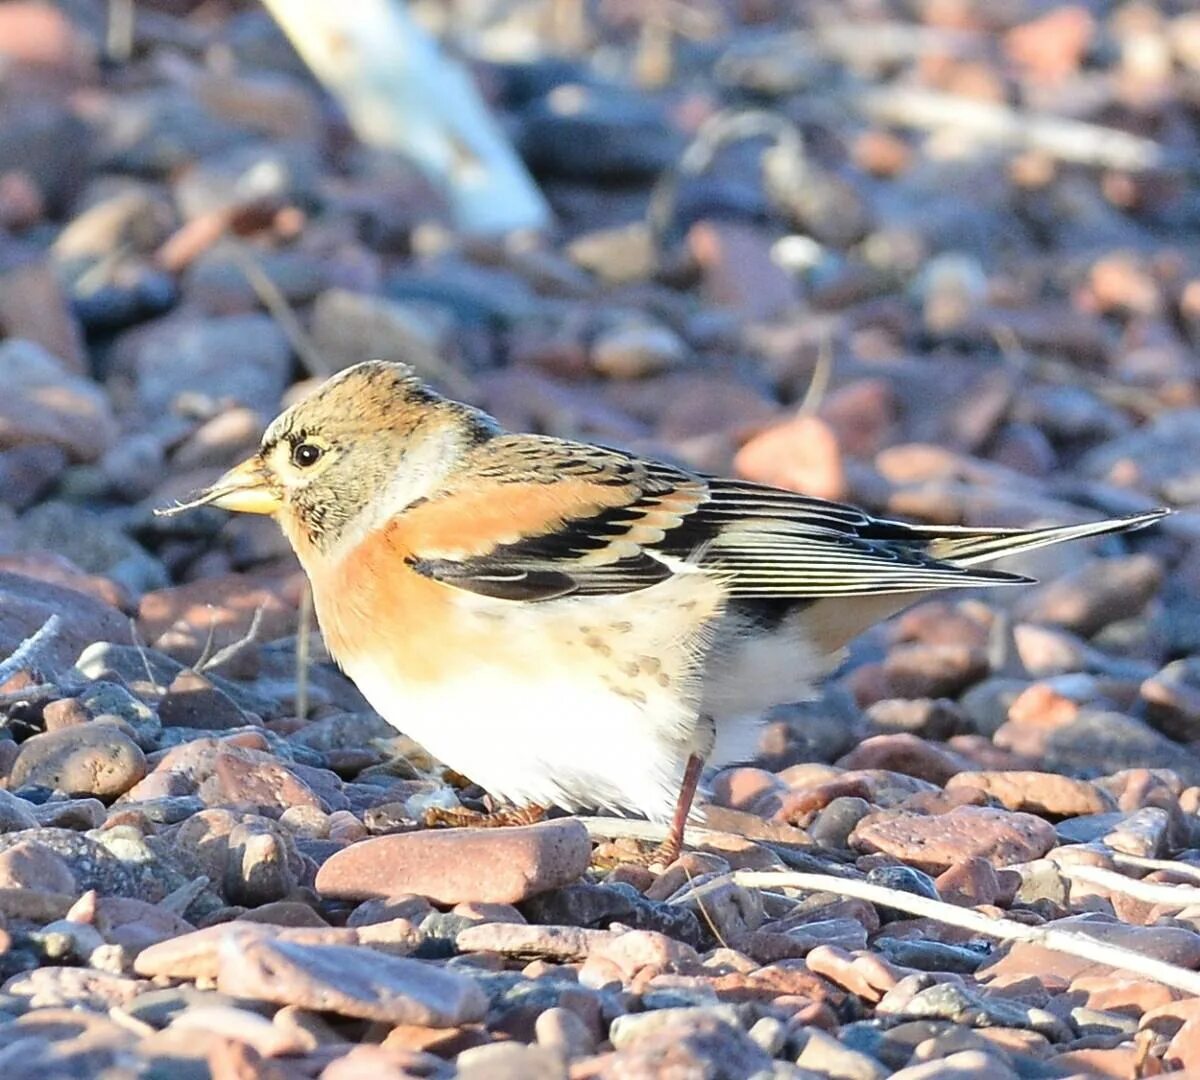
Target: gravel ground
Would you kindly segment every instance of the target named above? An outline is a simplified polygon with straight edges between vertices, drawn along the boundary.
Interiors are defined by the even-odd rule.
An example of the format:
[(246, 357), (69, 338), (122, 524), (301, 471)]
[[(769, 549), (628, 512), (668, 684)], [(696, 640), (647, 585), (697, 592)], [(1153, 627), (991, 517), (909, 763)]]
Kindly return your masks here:
[[(1200, 1067), (1200, 365), (1200, 16), (1187, 3), (903, 0), (831, 5), (742, 0), (654, 8), (627, 2), (454, 4), (480, 85), (555, 209), (550, 236), (489, 243), (456, 235), (440, 196), (410, 166), (361, 146), (259, 6), (228, 0), (139, 2), (127, 57), (106, 54), (107, 2), (0, 2), (0, 559), (0, 876), (0, 1074), (7, 1078), (626, 1078), (1135, 1078)], [(407, 359), (435, 383), (519, 428), (600, 441), (930, 522), (1002, 525), (1074, 521), (1168, 504), (1180, 512), (1152, 531), (1035, 553), (1020, 565), (1040, 586), (922, 603), (861, 639), (817, 700), (774, 713), (754, 763), (717, 774), (702, 842), (662, 874), (639, 866), (635, 841), (567, 817), (507, 830), (419, 828), (427, 807), (481, 806), (481, 793), (380, 720), (312, 642), (307, 684), (298, 684), (304, 580), (273, 524), (206, 511), (165, 521), (150, 513), (246, 455), (273, 414), (324, 374), (371, 356)], [(1171, 965), (1131, 970), (955, 924), (946, 910), (1070, 933)], [(744, 872), (786, 869), (841, 877), (844, 888), (765, 886)], [(851, 895), (859, 885), (888, 886), (893, 903)], [(905, 899), (946, 904), (912, 914)]]

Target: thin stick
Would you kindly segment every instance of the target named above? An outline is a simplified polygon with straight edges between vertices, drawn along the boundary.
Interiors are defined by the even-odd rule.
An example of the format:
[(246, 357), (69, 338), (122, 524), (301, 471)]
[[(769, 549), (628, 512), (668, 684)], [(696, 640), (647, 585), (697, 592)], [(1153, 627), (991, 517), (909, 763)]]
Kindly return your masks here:
[(38, 663), (40, 655), (58, 634), (62, 623), (61, 617), (56, 613), (50, 616), (39, 630), (22, 642), (18, 647), (0, 666), (0, 686), (20, 671), (32, 667)]
[(313, 602), (311, 588), (306, 579), (300, 600), (295, 650), (296, 666), (296, 682), (295, 709), (297, 717), (301, 720), (307, 719), (309, 692), (309, 668), (311, 660), (311, 629)]
[(1200, 887), (1183, 884), (1175, 884), (1160, 882), (1148, 882), (1099, 867), (1083, 864), (1059, 864), (1059, 871), (1064, 875), (1078, 881), (1096, 885), (1111, 891), (1123, 893), (1137, 900), (1163, 905), (1169, 905), (1181, 908), (1200, 904)]
[(1102, 167), (1133, 171), (1163, 168), (1169, 164), (1161, 144), (1115, 129), (1040, 112), (1026, 111), (946, 93), (899, 86), (889, 86), (863, 94), (859, 101), (861, 109), (876, 122), (931, 130), (956, 128), (969, 134), (972, 139), (1001, 146), (1025, 147), (1045, 152), (1061, 160)]
[(258, 263), (241, 244), (231, 244), (228, 249), (230, 255), (254, 290), (257, 297), (282, 330), (309, 375), (316, 377), (327, 377), (333, 373), (333, 369), (313, 344), (285, 297)]
[(826, 332), (820, 338), (816, 360), (808, 385), (798, 411), (802, 415), (814, 415), (820, 408), (824, 400), (833, 374), (834, 362), (833, 344), (830, 333)]
[(222, 648), (210, 656), (197, 663), (195, 671), (204, 671), (216, 667), (233, 659), (241, 652), (257, 643), (266, 604), (260, 604), (255, 610), (251, 623), (245, 634), (238, 640)]
[(1161, 870), (1188, 877), (1200, 882), (1200, 866), (1190, 864), (1174, 860), (1138, 856), (1114, 851), (1110, 854), (1115, 865), (1133, 868), (1151, 870)]
[(1096, 963), (1128, 971), (1200, 997), (1200, 973), (1141, 954), (1132, 950), (1098, 941), (1081, 934), (1045, 926), (1035, 927), (1002, 918), (993, 918), (972, 910), (859, 880), (820, 874), (790, 871), (736, 871), (714, 880), (673, 900), (675, 904), (703, 895), (731, 882), (749, 888), (788, 888), (829, 893), (884, 905), (996, 939), (1026, 942)]

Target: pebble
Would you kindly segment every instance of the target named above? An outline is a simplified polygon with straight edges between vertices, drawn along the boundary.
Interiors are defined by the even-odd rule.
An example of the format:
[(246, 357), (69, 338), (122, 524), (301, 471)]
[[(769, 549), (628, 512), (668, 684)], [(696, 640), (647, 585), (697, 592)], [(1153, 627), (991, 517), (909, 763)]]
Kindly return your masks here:
[(1057, 818), (1073, 817), (1106, 812), (1113, 808), (1112, 797), (1091, 782), (1053, 773), (1015, 770), (1000, 772), (964, 772), (948, 779), (945, 790), (980, 789), (1010, 810)]
[(0, 448), (47, 444), (59, 447), (73, 462), (93, 462), (113, 445), (117, 437), (117, 429), (110, 402), (102, 390), (88, 379), (72, 371), (57, 358), (35, 343), (12, 337), (0, 345), (0, 367), (5, 371), (6, 393), (0, 405)]
[(221, 945), (217, 987), (224, 993), (396, 1024), (410, 1023), (446, 1027), (482, 1020), (488, 1006), (483, 992), (472, 978), (416, 960), (382, 954), (369, 949), (332, 945), (303, 945), (256, 935), (249, 938), (226, 937)]
[(940, 873), (967, 857), (978, 856), (1000, 867), (1041, 857), (1056, 844), (1054, 830), (1047, 822), (1032, 815), (971, 806), (960, 806), (946, 813), (930, 817), (900, 810), (883, 810), (867, 816), (856, 827), (850, 838), (851, 846), (860, 851), (879, 851), (933, 873)]
[(529, 826), (489, 829), (452, 829), (382, 836), (365, 840), (339, 851), (323, 864), (316, 879), (317, 890), (329, 898), (363, 899), (415, 892), (443, 905), (472, 900), (495, 903), (514, 903), (575, 881), (586, 871), (592, 847), (583, 824), (574, 819), (544, 822)]
[(138, 745), (115, 725), (101, 722), (71, 727), (34, 736), (24, 742), (10, 773), (9, 782), (16, 787), (42, 787), (73, 796), (93, 796), (105, 800), (112, 800), (126, 792), (145, 776), (147, 768), (145, 755)]

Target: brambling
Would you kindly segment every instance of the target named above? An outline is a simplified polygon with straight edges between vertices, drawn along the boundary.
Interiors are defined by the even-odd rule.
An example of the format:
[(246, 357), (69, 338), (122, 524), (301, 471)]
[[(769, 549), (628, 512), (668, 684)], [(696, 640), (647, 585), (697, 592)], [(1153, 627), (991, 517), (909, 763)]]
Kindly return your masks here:
[(635, 812), (672, 824), (666, 849), (677, 854), (702, 768), (751, 758), (765, 709), (808, 697), (852, 637), (932, 590), (1022, 583), (1032, 579), (980, 567), (993, 559), (1081, 537), (1138, 528), (1162, 518), (1165, 510), (1065, 527), (1018, 530), (916, 525), (875, 518), (850, 506), (739, 480), (710, 477), (618, 450), (536, 435), (507, 433), (487, 414), (433, 393), (402, 364), (372, 361), (344, 370), (271, 423), (256, 454), (170, 514), (205, 504), (276, 517), (310, 579), (316, 613), (329, 651), (379, 713), (446, 764), (512, 805)]

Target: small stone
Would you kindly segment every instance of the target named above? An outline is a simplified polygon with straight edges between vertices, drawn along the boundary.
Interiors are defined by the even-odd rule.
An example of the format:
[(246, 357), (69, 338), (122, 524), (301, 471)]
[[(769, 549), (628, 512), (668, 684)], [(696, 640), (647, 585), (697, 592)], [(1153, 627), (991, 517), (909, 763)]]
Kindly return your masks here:
[(625, 379), (638, 378), (659, 373), (682, 363), (687, 355), (687, 348), (677, 334), (666, 326), (651, 324), (630, 323), (602, 331), (591, 344), (590, 357), (592, 366), (598, 373), (611, 378)]
[(257, 312), (200, 318), (193, 314), (175, 314), (138, 327), (119, 336), (113, 347), (114, 372), (134, 377), (138, 402), (151, 415), (169, 410), (181, 395), (213, 395), (219, 391), (221, 399), (230, 399), (271, 416), (277, 411), (290, 374), (291, 349), (285, 334), (269, 316)]
[(266, 581), (240, 574), (230, 574), (145, 593), (138, 606), (138, 628), (144, 640), (186, 663), (196, 663), (211, 639), (210, 654), (245, 637), (257, 614), (261, 611), (259, 634), (261, 640), (272, 640), (295, 632), (296, 608), (285, 599), (279, 582)]
[(953, 865), (936, 879), (938, 895), (949, 902), (970, 907), (981, 905), (1009, 906), (1013, 900), (1021, 882), (1020, 876), (1010, 871), (999, 871), (986, 859), (972, 857)]
[(1171, 823), (1167, 810), (1154, 806), (1146, 806), (1124, 817), (1114, 829), (1103, 837), (1103, 843), (1112, 850), (1143, 858), (1158, 858), (1163, 856), (1167, 846), (1167, 838)]
[(469, 926), (459, 932), (455, 940), (456, 948), (462, 952), (489, 952), (507, 956), (536, 957), (566, 962), (585, 959), (599, 943), (612, 936), (606, 930), (589, 930), (571, 926), (531, 925), (493, 922)]
[(43, 893), (75, 896), (79, 890), (76, 879), (66, 861), (45, 846), (34, 841), (22, 840), (0, 853), (0, 889), (20, 888)]
[(817, 1029), (811, 1029), (806, 1032), (806, 1042), (795, 1063), (803, 1069), (808, 1069), (819, 1074), (837, 1077), (843, 1080), (884, 1080), (889, 1074), (889, 1070), (880, 1062), (864, 1053), (845, 1047), (831, 1036)]
[(161, 722), (168, 727), (196, 728), (210, 731), (244, 727), (247, 723), (247, 716), (233, 700), (202, 675), (187, 668), (175, 678), (158, 704), (158, 711)]
[(379, 953), (369, 949), (330, 945), (302, 945), (278, 939), (270, 940), (256, 935), (248, 938), (227, 937), (221, 946), (218, 987), (222, 992), (394, 1024), (414, 1024), (448, 1027), (481, 1020), (487, 1009), (487, 999), (477, 983), (468, 976), (416, 960)]
[(587, 1024), (571, 1009), (555, 1006), (539, 1014), (535, 1023), (535, 1033), (538, 1044), (557, 1053), (567, 1061), (594, 1053), (596, 1039)]
[(228, 862), (224, 878), (224, 890), (229, 902), (253, 907), (284, 899), (298, 884), (290, 868), (297, 859), (294, 847), (288, 844), (285, 834), (268, 823), (245, 822), (236, 826), (228, 835)]
[(884, 662), (884, 671), (889, 685), (897, 696), (908, 698), (954, 697), (988, 673), (987, 653), (977, 647), (953, 644), (918, 644), (899, 645), (890, 650)]
[(455, 1062), (457, 1080), (565, 1080), (566, 1072), (563, 1057), (548, 1047), (524, 1045), (516, 1042), (500, 1042), (466, 1049), (457, 1055)]
[(1135, 555), (1122, 558), (1096, 559), (1085, 563), (1077, 569), (1029, 591), (1018, 602), (1018, 612), (1024, 620), (1058, 626), (1087, 638), (1117, 619), (1126, 618), (1139, 611), (1158, 590), (1164, 574), (1158, 560), (1148, 555)]
[(532, 896), (571, 883), (586, 871), (592, 849), (585, 827), (575, 819), (565, 819), (512, 828), (439, 830), (382, 836), (364, 840), (333, 855), (319, 870), (315, 887), (329, 898), (360, 899), (410, 893), (427, 896), (436, 903), (453, 904), (469, 900), (499, 903), (517, 903)]
[(146, 774), (146, 758), (135, 742), (112, 724), (90, 724), (82, 727), (51, 731), (30, 738), (24, 743), (10, 774), (10, 783), (17, 787), (28, 786), (43, 787), (70, 795), (90, 795), (110, 800), (124, 794)]
[(1052, 773), (1014, 770), (1002, 772), (963, 772), (946, 781), (946, 791), (968, 789), (981, 790), (1010, 810), (1028, 812), (1042, 816), (1060, 818), (1107, 812), (1113, 808), (1113, 801), (1104, 791), (1091, 782)]
[(0, 403), (0, 448), (42, 444), (58, 446), (75, 462), (94, 462), (115, 442), (118, 432), (108, 397), (92, 381), (67, 369), (61, 361), (30, 341), (11, 338), (0, 344), (0, 368), (5, 374), (5, 393)]
[(15, 832), (28, 828), (36, 828), (39, 823), (32, 805), (25, 800), (5, 790), (0, 789), (0, 832)]
[(932, 873), (940, 873), (967, 857), (978, 856), (1000, 867), (1041, 857), (1056, 844), (1054, 828), (1042, 819), (1026, 814), (972, 806), (960, 806), (946, 813), (930, 817), (899, 810), (883, 810), (861, 820), (850, 839), (851, 845), (858, 850), (883, 852)]
[(967, 762), (953, 754), (911, 734), (901, 733), (873, 736), (864, 740), (853, 750), (835, 763), (842, 769), (884, 769), (902, 773), (942, 785), (969, 767)]
[(734, 468), (738, 474), (752, 481), (779, 487), (826, 499), (841, 500), (847, 497), (847, 484), (842, 455), (836, 435), (826, 421), (804, 413), (768, 429), (750, 439), (739, 451), (734, 461)]

